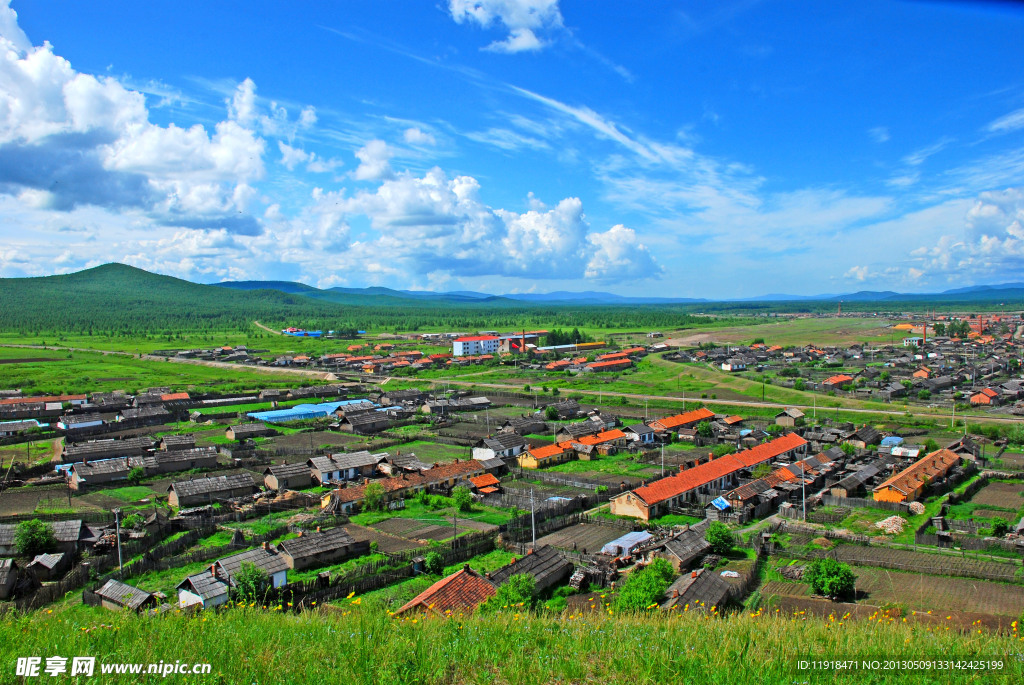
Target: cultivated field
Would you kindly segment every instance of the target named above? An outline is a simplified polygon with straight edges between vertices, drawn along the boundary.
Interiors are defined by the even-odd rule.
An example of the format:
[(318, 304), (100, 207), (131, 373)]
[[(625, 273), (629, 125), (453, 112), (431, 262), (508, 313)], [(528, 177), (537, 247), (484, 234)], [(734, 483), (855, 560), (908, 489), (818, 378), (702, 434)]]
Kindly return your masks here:
[[(911, 610), (939, 612), (956, 611), (1018, 617), (1024, 609), (1024, 592), (1020, 586), (989, 581), (917, 574), (856, 565), (853, 569), (856, 575), (857, 602), (871, 604), (877, 606), (891, 604), (904, 606)], [(762, 595), (785, 595), (803, 597), (811, 595), (808, 584), (786, 581), (769, 581), (762, 589)]]
[(1024, 484), (1018, 483), (1011, 483), (991, 482), (972, 497), (971, 503), (983, 507), (998, 507), (1016, 511), (1024, 506)]
[[(1021, 580), (1021, 563), (1004, 563), (966, 558), (943, 554), (935, 554), (906, 550), (846, 544), (840, 544), (830, 550), (829, 555), (849, 564), (867, 566), (883, 564), (887, 567), (896, 567), (900, 570), (922, 573), (939, 574), (956, 576), (969, 574), (993, 580), (1001, 580), (1008, 581)], [(1019, 587), (1017, 591), (1024, 595), (1024, 587)]]
[(542, 537), (537, 540), (537, 546), (550, 545), (558, 548), (572, 550), (575, 541), (577, 551), (591, 553), (598, 553), (604, 545), (626, 534), (626, 530), (615, 526), (587, 523), (572, 526)]

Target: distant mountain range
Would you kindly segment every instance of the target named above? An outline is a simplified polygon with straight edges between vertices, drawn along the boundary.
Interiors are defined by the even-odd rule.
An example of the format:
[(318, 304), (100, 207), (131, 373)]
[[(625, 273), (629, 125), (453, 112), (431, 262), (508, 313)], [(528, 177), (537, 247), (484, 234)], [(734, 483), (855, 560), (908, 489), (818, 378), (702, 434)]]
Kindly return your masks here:
[(955, 303), (1016, 301), (1024, 299), (1024, 283), (970, 286), (934, 293), (901, 293), (893, 291), (863, 291), (841, 294), (796, 295), (775, 293), (754, 297), (726, 299), (651, 297), (635, 297), (597, 291), (557, 291), (546, 293), (514, 293), (495, 295), (471, 291), (434, 292), (430, 291), (397, 290), (384, 287), (351, 288), (337, 287), (321, 290), (301, 283), (282, 281), (226, 281), (210, 285), (239, 290), (276, 290), (343, 304), (369, 303), (366, 298), (382, 303), (386, 300), (398, 302), (413, 300), (441, 303), (510, 304), (514, 302), (555, 305), (559, 304), (588, 305), (688, 304), (722, 302), (742, 303), (747, 302), (916, 302)]

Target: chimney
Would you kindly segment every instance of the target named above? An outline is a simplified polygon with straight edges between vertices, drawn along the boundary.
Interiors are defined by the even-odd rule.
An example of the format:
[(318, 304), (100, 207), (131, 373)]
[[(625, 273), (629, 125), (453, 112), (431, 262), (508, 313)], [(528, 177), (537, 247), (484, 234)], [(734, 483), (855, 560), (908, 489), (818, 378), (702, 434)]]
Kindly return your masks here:
[(528, 550), (527, 555), (532, 554), (534, 553), (534, 549), (532, 548)]
[(268, 547), (269, 543), (265, 541), (262, 544), (262, 549), (264, 550), (268, 550)]
[(679, 597), (679, 593), (678, 589), (674, 589), (673, 592), (672, 596), (673, 598), (677, 598)]
[(210, 569), (211, 577), (212, 575), (215, 579), (216, 577), (216, 564), (211, 564)]
[(470, 567), (467, 562), (467, 564), (464, 564), (463, 569), (464, 571), (469, 572), (471, 571)]
[(299, 538), (303, 537), (303, 531), (299, 531), (297, 534), (298, 539)]
[(319, 533), (321, 532), (321, 527), (319, 526), (316, 527), (316, 532)]
[(696, 570), (695, 570), (691, 572), (691, 578), (696, 578), (698, 574)]
[(517, 557), (512, 557), (510, 563), (511, 564), (515, 564), (517, 561)]

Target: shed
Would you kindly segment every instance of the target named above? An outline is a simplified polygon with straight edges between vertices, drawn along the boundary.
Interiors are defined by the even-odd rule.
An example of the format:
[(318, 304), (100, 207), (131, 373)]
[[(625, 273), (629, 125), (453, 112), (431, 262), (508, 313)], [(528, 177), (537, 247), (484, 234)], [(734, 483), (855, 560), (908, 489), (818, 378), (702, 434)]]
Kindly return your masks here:
[(156, 599), (152, 594), (114, 579), (110, 579), (100, 588), (95, 592), (101, 598), (101, 606), (108, 609), (115, 610), (128, 609), (132, 611), (136, 611), (156, 604)]
[(618, 557), (631, 555), (635, 549), (653, 538), (652, 534), (645, 531), (634, 531), (626, 534), (606, 544), (602, 548), (600, 553)]
[(487, 575), (487, 579), (494, 585), (499, 587), (510, 580), (513, 575), (530, 574), (535, 580), (534, 594), (538, 595), (549, 588), (562, 584), (571, 576), (573, 569), (573, 564), (561, 556), (557, 550), (549, 545), (545, 545), (531, 550), (526, 555), (518, 559), (513, 558), (511, 563)]

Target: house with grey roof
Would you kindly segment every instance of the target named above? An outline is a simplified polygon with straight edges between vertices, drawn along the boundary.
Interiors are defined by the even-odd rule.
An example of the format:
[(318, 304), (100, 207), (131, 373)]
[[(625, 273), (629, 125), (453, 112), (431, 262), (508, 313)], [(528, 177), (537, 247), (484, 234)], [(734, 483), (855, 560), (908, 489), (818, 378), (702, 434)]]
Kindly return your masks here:
[(155, 606), (156, 600), (153, 595), (145, 591), (127, 584), (115, 579), (110, 579), (94, 593), (101, 599), (101, 607), (116, 611), (127, 609), (136, 612), (149, 607)]
[(318, 529), (314, 532), (300, 532), (298, 537), (280, 542), (277, 546), (278, 552), (289, 568), (297, 571), (307, 568), (325, 566), (369, 553), (369, 540), (356, 541), (342, 526), (322, 531)]
[(484, 438), (477, 443), (472, 452), (473, 458), (478, 460), (491, 458), (510, 459), (514, 458), (529, 448), (527, 441), (521, 436), (515, 433), (498, 433), (491, 437)]
[(267, 467), (264, 471), (264, 484), (269, 489), (276, 490), (291, 489), (295, 490), (312, 487), (311, 469), (307, 461), (297, 463), (288, 463)]
[(273, 435), (274, 430), (263, 423), (250, 423), (227, 427), (225, 433), (226, 437), (230, 440), (237, 440), (241, 441), (258, 437)]
[(276, 588), (286, 585), (288, 565), (283, 556), (278, 554), (269, 544), (265, 543), (259, 547), (222, 558), (215, 563), (217, 576), (232, 586), (237, 586), (236, 577), (244, 564), (250, 563), (266, 573), (271, 587)]
[(386, 453), (372, 454), (365, 450), (360, 452), (334, 454), (327, 456), (310, 458), (307, 462), (313, 480), (321, 485), (370, 477), (376, 474), (378, 465), (389, 457)]
[(71, 566), (72, 559), (72, 555), (60, 552), (36, 555), (33, 559), (26, 567), (40, 582), (46, 582), (56, 580), (63, 576)]
[(188, 507), (203, 504), (211, 504), (216, 501), (251, 495), (260, 490), (249, 473), (239, 473), (223, 476), (196, 478), (172, 483), (168, 488), (168, 505), (175, 508)]
[(196, 447), (196, 438), (195, 434), (189, 433), (178, 435), (168, 435), (163, 437), (160, 442), (160, 449), (164, 451), (169, 451), (193, 449)]
[(190, 576), (177, 585), (179, 608), (183, 609), (194, 606), (199, 606), (203, 608), (212, 608), (226, 603), (229, 598), (229, 584), (216, 575), (216, 568), (213, 564), (208, 571)]
[(509, 581), (513, 575), (530, 574), (535, 580), (534, 594), (538, 595), (549, 588), (565, 583), (572, 574), (573, 570), (573, 564), (560, 555), (556, 549), (548, 544), (534, 549), (529, 550), (527, 554), (521, 557), (512, 559), (511, 563), (486, 575), (487, 579), (496, 586), (500, 586)]

